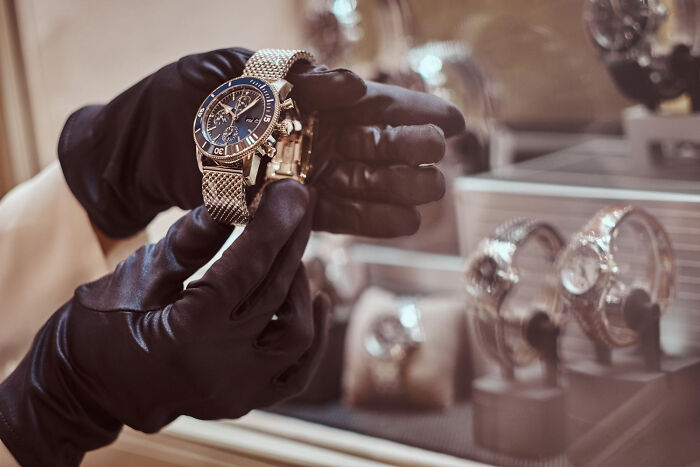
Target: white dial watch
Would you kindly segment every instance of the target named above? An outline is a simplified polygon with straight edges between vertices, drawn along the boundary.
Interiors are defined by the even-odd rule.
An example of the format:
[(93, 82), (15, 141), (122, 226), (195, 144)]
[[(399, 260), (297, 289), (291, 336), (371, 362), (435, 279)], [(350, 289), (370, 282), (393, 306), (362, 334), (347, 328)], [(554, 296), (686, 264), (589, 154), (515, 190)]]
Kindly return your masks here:
[[(639, 334), (626, 323), (623, 311), (623, 304), (626, 294), (634, 288), (643, 288), (659, 307), (661, 312), (666, 311), (673, 297), (675, 268), (673, 251), (669, 237), (658, 221), (644, 210), (631, 206), (613, 206), (600, 210), (572, 239), (558, 261), (559, 289), (566, 303), (572, 310), (586, 335), (595, 342), (611, 347), (621, 347), (635, 344)], [(642, 252), (631, 250), (634, 246), (643, 246)], [(623, 230), (630, 232), (633, 237), (624, 238)], [(629, 258), (630, 264), (623, 264), (621, 256)], [(632, 245), (639, 242), (645, 245)]]

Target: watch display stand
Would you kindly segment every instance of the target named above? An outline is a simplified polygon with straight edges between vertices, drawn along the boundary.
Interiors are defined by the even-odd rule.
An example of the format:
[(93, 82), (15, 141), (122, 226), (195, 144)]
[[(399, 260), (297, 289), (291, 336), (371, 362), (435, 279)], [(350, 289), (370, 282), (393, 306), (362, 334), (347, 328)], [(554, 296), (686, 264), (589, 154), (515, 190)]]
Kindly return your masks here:
[(531, 346), (539, 351), (543, 372), (532, 366), (520, 370), (517, 378), (513, 367), (501, 366), (502, 374), (487, 375), (474, 380), (472, 388), (474, 442), (480, 446), (500, 453), (523, 458), (545, 458), (554, 456), (564, 451), (566, 442), (565, 429), (565, 393), (558, 380), (558, 352), (559, 328), (553, 324), (545, 313), (539, 312), (529, 321), (526, 331), (526, 337)]
[(671, 179), (692, 180), (697, 180), (700, 173), (700, 134), (697, 130), (700, 126), (700, 113), (673, 115), (660, 115), (649, 110), (641, 105), (628, 108), (623, 111), (623, 121), (624, 131), (628, 141), (627, 154), (633, 163), (628, 165), (630, 174), (640, 176), (653, 176)]
[(668, 465), (685, 464), (678, 456), (700, 456), (700, 452), (689, 453), (687, 449), (680, 452), (673, 448), (675, 440), (700, 432), (700, 398), (696, 397), (700, 384), (700, 358), (664, 356), (660, 346), (659, 308), (642, 289), (635, 289), (625, 298), (623, 311), (627, 324), (639, 333), (639, 345), (634, 353), (619, 353), (614, 360), (612, 349), (596, 344), (596, 360), (570, 365), (566, 370), (568, 389), (566, 405), (566, 429), (569, 438), (567, 456), (574, 465)]

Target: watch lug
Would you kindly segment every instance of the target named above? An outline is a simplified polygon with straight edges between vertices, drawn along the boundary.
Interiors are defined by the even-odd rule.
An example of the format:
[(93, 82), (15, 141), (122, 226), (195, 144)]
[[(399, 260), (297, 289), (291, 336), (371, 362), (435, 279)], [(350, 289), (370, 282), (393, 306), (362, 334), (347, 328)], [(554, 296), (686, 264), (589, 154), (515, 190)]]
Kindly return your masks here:
[(247, 156), (243, 160), (243, 176), (246, 183), (250, 186), (255, 184), (260, 166), (261, 158), (260, 154), (255, 152)]
[(202, 160), (203, 154), (197, 147), (196, 152), (196, 159), (199, 171), (202, 172), (203, 172), (203, 162)]
[(285, 79), (281, 79), (270, 83), (272, 87), (276, 90), (280, 101), (285, 101), (287, 98), (293, 87), (294, 86)]

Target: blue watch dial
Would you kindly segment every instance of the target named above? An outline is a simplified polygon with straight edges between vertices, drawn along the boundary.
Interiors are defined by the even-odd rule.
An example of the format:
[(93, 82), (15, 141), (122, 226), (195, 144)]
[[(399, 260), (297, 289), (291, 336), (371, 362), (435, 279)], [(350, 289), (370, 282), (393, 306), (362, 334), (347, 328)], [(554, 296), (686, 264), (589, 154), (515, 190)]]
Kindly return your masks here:
[(227, 145), (237, 143), (251, 134), (261, 122), (265, 106), (261, 92), (251, 87), (236, 87), (222, 94), (210, 104), (209, 109), (204, 115), (205, 137), (212, 143), (218, 145)]
[(273, 130), (273, 125), (279, 114), (279, 105), (277, 96), (269, 85), (261, 79), (252, 77), (241, 77), (224, 83), (212, 92), (201, 105), (194, 122), (194, 138), (200, 150), (206, 155), (212, 158), (230, 162), (251, 151), (258, 143), (266, 140)]

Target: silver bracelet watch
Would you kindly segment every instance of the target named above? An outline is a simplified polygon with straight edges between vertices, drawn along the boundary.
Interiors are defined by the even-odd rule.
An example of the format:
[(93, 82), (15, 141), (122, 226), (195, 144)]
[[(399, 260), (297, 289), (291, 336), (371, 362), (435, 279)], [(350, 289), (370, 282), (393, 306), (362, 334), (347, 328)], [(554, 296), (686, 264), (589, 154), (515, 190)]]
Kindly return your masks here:
[(622, 347), (634, 344), (638, 338), (638, 333), (627, 325), (623, 312), (623, 303), (627, 293), (633, 288), (643, 288), (664, 313), (673, 298), (675, 268), (673, 251), (669, 237), (658, 221), (642, 209), (627, 205), (607, 207), (597, 212), (581, 231), (574, 236), (560, 258), (558, 264), (560, 291), (566, 303), (572, 310), (586, 335), (595, 342), (610, 347)]
[[(498, 227), (491, 236), (483, 240), (468, 260), (466, 270), (466, 290), (469, 297), (475, 331), (486, 351), (507, 370), (530, 363), (538, 354), (525, 338), (525, 329), (536, 310), (546, 313), (552, 323), (559, 325), (563, 315), (563, 304), (557, 292), (554, 267), (557, 256), (564, 246), (563, 238), (554, 227), (542, 221), (521, 218), (508, 221)], [(516, 257), (520, 255), (526, 242), (531, 239), (536, 240), (545, 249), (544, 261), (552, 272), (528, 270), (529, 276), (515, 264)], [(507, 303), (508, 298), (515, 298), (516, 289), (523, 288), (525, 282), (530, 282), (529, 287), (537, 290), (522, 297), (519, 303)]]
[(253, 54), (247, 62), (242, 75), (219, 86), (204, 100), (197, 112), (193, 128), (198, 166), (203, 175), (202, 190), (204, 202), (211, 216), (222, 224), (245, 225), (250, 221), (258, 202), (262, 184), (276, 179), (293, 178), (303, 183), (310, 168), (311, 143), (315, 121), (314, 115), (303, 115), (294, 101), (288, 97), (293, 85), (284, 79), (294, 63), (300, 59), (314, 63), (314, 57), (308, 52), (301, 50), (263, 49)]

